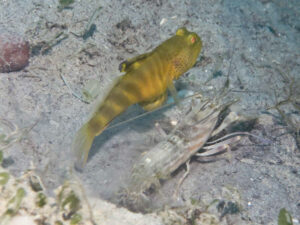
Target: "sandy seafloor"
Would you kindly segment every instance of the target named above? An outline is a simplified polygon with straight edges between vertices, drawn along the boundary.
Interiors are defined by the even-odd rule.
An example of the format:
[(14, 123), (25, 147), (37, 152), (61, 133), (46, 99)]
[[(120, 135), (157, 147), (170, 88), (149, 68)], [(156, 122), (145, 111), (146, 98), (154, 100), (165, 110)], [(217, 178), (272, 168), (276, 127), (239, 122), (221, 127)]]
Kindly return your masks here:
[[(215, 199), (240, 202), (241, 210), (238, 215), (248, 224), (276, 224), (278, 213), (281, 208), (286, 208), (296, 219), (300, 220), (300, 150), (295, 137), (299, 135), (300, 121), (299, 111), (289, 103), (280, 106), (286, 116), (294, 122), (292, 127), (276, 111), (268, 108), (289, 97), (290, 82), (294, 82), (294, 90), (292, 98), (299, 108), (300, 68), (300, 0), (257, 0), (249, 1), (227, 0), (171, 0), (138, 0), (134, 1), (114, 0), (108, 1), (98, 0), (75, 1), (71, 8), (57, 11), (57, 1), (16, 0), (12, 1), (0, 0), (0, 31), (5, 29), (22, 35), (27, 38), (32, 46), (52, 40), (61, 32), (69, 36), (45, 54), (38, 52), (30, 58), (30, 64), (25, 70), (6, 74), (0, 74), (0, 116), (14, 123), (19, 127), (28, 127), (38, 121), (37, 125), (20, 142), (15, 144), (4, 152), (7, 163), (5, 167), (18, 176), (33, 164), (50, 194), (54, 188), (61, 184), (67, 177), (67, 169), (72, 160), (70, 148), (74, 134), (88, 116), (94, 104), (86, 104), (73, 96), (61, 78), (61, 74), (75, 92), (79, 93), (89, 80), (98, 80), (100, 84), (100, 97), (104, 95), (114, 79), (119, 75), (118, 66), (121, 61), (150, 50), (174, 34), (177, 28), (184, 26), (198, 34), (203, 41), (202, 60), (177, 82), (177, 88), (194, 92), (201, 90), (209, 97), (224, 84), (228, 73), (230, 80), (231, 95), (241, 98), (234, 109), (247, 116), (258, 116), (258, 121), (251, 132), (271, 140), (268, 144), (252, 138), (244, 138), (232, 153), (232, 161), (223, 160), (207, 163), (191, 162), (189, 174), (180, 188), (178, 205), (183, 205), (191, 199), (208, 203)], [(78, 173), (89, 195), (95, 198), (109, 199), (122, 186), (126, 183), (132, 165), (139, 155), (159, 141), (159, 134), (153, 125), (158, 121), (163, 128), (172, 119), (177, 119), (181, 116), (177, 108), (173, 107), (105, 132), (95, 140), (88, 162), (82, 173)], [(185, 171), (183, 166), (174, 176), (163, 184), (158, 195), (153, 201), (158, 205), (169, 201), (178, 181)], [(99, 6), (103, 7), (94, 21), (97, 31), (85, 41), (71, 33), (81, 34), (85, 28), (92, 13)], [(151, 216), (144, 217), (140, 216), (128, 221), (120, 214), (124, 224), (158, 224)], [(125, 120), (144, 112), (138, 106), (133, 106), (117, 120)], [(239, 224), (227, 218), (227, 224)], [(219, 76), (212, 77), (217, 70)], [(284, 79), (283, 72), (290, 80)]]

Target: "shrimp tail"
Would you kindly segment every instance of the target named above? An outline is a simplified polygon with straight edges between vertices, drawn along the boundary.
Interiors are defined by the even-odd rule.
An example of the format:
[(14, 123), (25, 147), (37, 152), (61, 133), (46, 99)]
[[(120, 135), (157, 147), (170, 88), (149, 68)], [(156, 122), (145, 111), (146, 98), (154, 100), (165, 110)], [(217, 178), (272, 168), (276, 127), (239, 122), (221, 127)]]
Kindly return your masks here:
[(90, 129), (89, 123), (86, 123), (78, 130), (75, 136), (75, 138), (73, 142), (72, 149), (75, 156), (75, 168), (78, 170), (82, 170), (85, 165), (87, 161), (89, 152), (93, 142), (94, 138), (96, 135), (91, 128)]

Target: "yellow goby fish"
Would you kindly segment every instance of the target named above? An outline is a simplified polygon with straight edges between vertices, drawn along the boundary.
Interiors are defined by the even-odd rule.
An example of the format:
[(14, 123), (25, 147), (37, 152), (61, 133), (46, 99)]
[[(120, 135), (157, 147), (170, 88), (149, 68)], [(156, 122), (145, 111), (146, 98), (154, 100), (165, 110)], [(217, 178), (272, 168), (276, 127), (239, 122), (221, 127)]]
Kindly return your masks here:
[(95, 111), (92, 116), (79, 130), (75, 136), (73, 144), (73, 149), (76, 155), (78, 161), (77, 166), (83, 167), (87, 160), (89, 151), (95, 136), (98, 136), (114, 118), (123, 112), (130, 106), (137, 103), (141, 105), (147, 111), (152, 110), (163, 104), (167, 97), (167, 91), (168, 89), (176, 101), (176, 90), (173, 84), (173, 80), (175, 80), (194, 65), (202, 48), (202, 43), (200, 38), (195, 32), (190, 32), (185, 28), (179, 28), (174, 36), (165, 41), (151, 52), (143, 54), (128, 60), (120, 64), (120, 71), (126, 73), (119, 78), (106, 97), (102, 102), (98, 103)]

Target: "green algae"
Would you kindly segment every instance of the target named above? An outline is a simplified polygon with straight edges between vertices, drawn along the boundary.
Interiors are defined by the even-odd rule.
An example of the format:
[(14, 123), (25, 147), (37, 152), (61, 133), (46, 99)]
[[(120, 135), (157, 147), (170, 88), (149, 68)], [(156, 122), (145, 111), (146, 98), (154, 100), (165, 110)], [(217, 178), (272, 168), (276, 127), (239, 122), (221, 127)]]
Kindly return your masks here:
[(35, 202), (37, 206), (41, 208), (45, 206), (47, 203), (47, 197), (41, 192), (39, 193), (38, 193), (37, 197), (36, 202)]
[(82, 216), (80, 214), (76, 213), (77, 214), (72, 215), (70, 223), (72, 225), (78, 224), (82, 219)]
[(278, 218), (278, 225), (293, 225), (292, 217), (288, 211), (284, 208), (282, 208), (279, 213)]
[(5, 172), (1, 172), (0, 175), (0, 185), (4, 185), (8, 182), (10, 175), (9, 177), (9, 173)]
[(64, 10), (62, 9), (70, 8), (70, 6), (76, 1), (74, 0), (59, 0), (59, 4), (58, 9), (60, 11)]

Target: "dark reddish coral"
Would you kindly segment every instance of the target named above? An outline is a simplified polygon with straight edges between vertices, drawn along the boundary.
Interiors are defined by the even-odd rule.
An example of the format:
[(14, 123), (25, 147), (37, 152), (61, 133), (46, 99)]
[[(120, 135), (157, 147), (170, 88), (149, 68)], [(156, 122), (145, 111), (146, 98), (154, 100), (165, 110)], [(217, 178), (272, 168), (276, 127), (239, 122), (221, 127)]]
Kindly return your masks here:
[(29, 43), (22, 38), (14, 34), (4, 33), (0, 34), (0, 73), (5, 73), (9, 72), (18, 71), (22, 69), (26, 66), (28, 65), (30, 54), (30, 48)]

